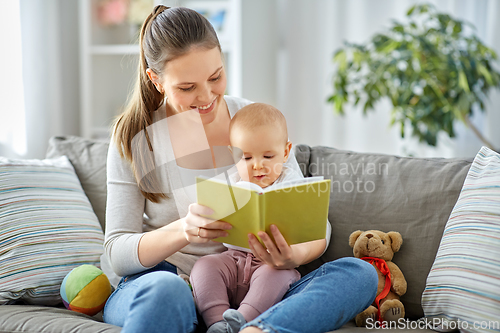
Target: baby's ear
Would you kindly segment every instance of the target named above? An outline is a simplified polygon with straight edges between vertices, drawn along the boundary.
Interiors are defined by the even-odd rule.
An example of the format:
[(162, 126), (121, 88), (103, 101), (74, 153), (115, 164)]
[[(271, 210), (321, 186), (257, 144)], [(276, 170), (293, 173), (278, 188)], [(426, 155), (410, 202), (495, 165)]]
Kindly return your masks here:
[(284, 161), (285, 162), (287, 162), (289, 156), (291, 151), (292, 145), (291, 141), (287, 141), (285, 148)]

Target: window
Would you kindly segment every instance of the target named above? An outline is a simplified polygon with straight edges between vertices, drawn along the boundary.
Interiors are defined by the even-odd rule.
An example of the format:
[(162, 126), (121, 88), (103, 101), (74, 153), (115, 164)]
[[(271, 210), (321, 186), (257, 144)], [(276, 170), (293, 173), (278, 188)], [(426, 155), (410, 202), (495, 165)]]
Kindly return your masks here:
[(6, 32), (2, 37), (2, 50), (0, 53), (0, 65), (2, 69), (2, 74), (0, 77), (0, 149), (5, 146), (8, 148), (0, 151), (0, 155), (24, 155), (27, 151), (24, 97), (22, 62), (21, 28), (20, 15), (20, 7), (19, 0), (11, 0), (7, 1), (0, 1), (0, 31)]

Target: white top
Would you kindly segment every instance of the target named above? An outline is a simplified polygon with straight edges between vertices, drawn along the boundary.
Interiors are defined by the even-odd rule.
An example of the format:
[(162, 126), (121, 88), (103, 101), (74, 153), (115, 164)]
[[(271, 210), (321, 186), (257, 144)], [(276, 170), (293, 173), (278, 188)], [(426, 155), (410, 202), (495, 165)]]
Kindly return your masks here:
[[(107, 191), (106, 224), (105, 241), (104, 245), (107, 258), (116, 274), (122, 276), (138, 273), (148, 268), (139, 263), (138, 248), (139, 241), (145, 232), (159, 228), (187, 215), (189, 205), (194, 202), (191, 195), (183, 187), (183, 182), (175, 159), (166, 124), (167, 117), (156, 122), (148, 128), (148, 133), (153, 142), (153, 149), (156, 167), (155, 171), (159, 174), (163, 191), (167, 194), (168, 198), (156, 203), (146, 200), (140, 191), (129, 162), (121, 158), (116, 147), (114, 140), (111, 140), (107, 158)], [(221, 243), (213, 242), (202, 244), (189, 244), (165, 260), (176, 266), (188, 275), (196, 260), (203, 255), (223, 252), (225, 248)], [(231, 118), (242, 107), (253, 102), (244, 99), (228, 96), (224, 96)], [(301, 175), (299, 166), (292, 149), (291, 155), (285, 165)], [(141, 144), (140, 132), (133, 140), (133, 144)], [(164, 106), (159, 112), (166, 114)]]
[(212, 169), (189, 169), (178, 166), (177, 167), (181, 180), (182, 185), (186, 192), (188, 197), (191, 202), (197, 202), (196, 189), (196, 177), (209, 178), (219, 177), (223, 177), (227, 174), (232, 174), (231, 168), (235, 168), (233, 163), (233, 165), (226, 166)]

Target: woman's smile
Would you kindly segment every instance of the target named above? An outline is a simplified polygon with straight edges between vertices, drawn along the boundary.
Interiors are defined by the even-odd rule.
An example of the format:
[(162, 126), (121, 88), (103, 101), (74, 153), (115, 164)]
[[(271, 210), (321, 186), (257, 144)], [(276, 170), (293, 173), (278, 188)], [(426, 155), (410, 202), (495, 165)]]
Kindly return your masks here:
[(206, 114), (210, 112), (214, 109), (216, 105), (217, 97), (209, 104), (204, 106), (191, 106), (191, 108), (197, 110), (198, 113), (202, 114)]
[(187, 111), (194, 111), (199, 114), (204, 125), (210, 124), (216, 119), (219, 112), (224, 112), (225, 103), (223, 98), (226, 87), (226, 78), (220, 49), (216, 47), (209, 49), (198, 47), (193, 47), (189, 52), (166, 63), (162, 77), (155, 76), (157, 84), (167, 97), (166, 102), (168, 106), (167, 111), (170, 115), (176, 114)]

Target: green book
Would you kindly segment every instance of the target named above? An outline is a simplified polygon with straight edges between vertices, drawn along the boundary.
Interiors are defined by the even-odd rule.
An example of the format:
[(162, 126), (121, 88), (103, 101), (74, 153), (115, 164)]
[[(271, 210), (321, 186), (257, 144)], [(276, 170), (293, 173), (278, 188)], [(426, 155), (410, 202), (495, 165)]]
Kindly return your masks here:
[(256, 236), (259, 231), (265, 231), (271, 236), (270, 225), (275, 223), (289, 245), (326, 238), (327, 223), (331, 181), (330, 179), (325, 180), (321, 177), (312, 177), (289, 181), (264, 189), (253, 183), (246, 182), (231, 185), (229, 181), (213, 178), (205, 178), (197, 177), (196, 187), (198, 204), (208, 206), (214, 210), (214, 214), (206, 217), (227, 222), (231, 224), (233, 228), (228, 231), (229, 236), (215, 239), (213, 240), (249, 249), (248, 240), (248, 234), (252, 233)]

